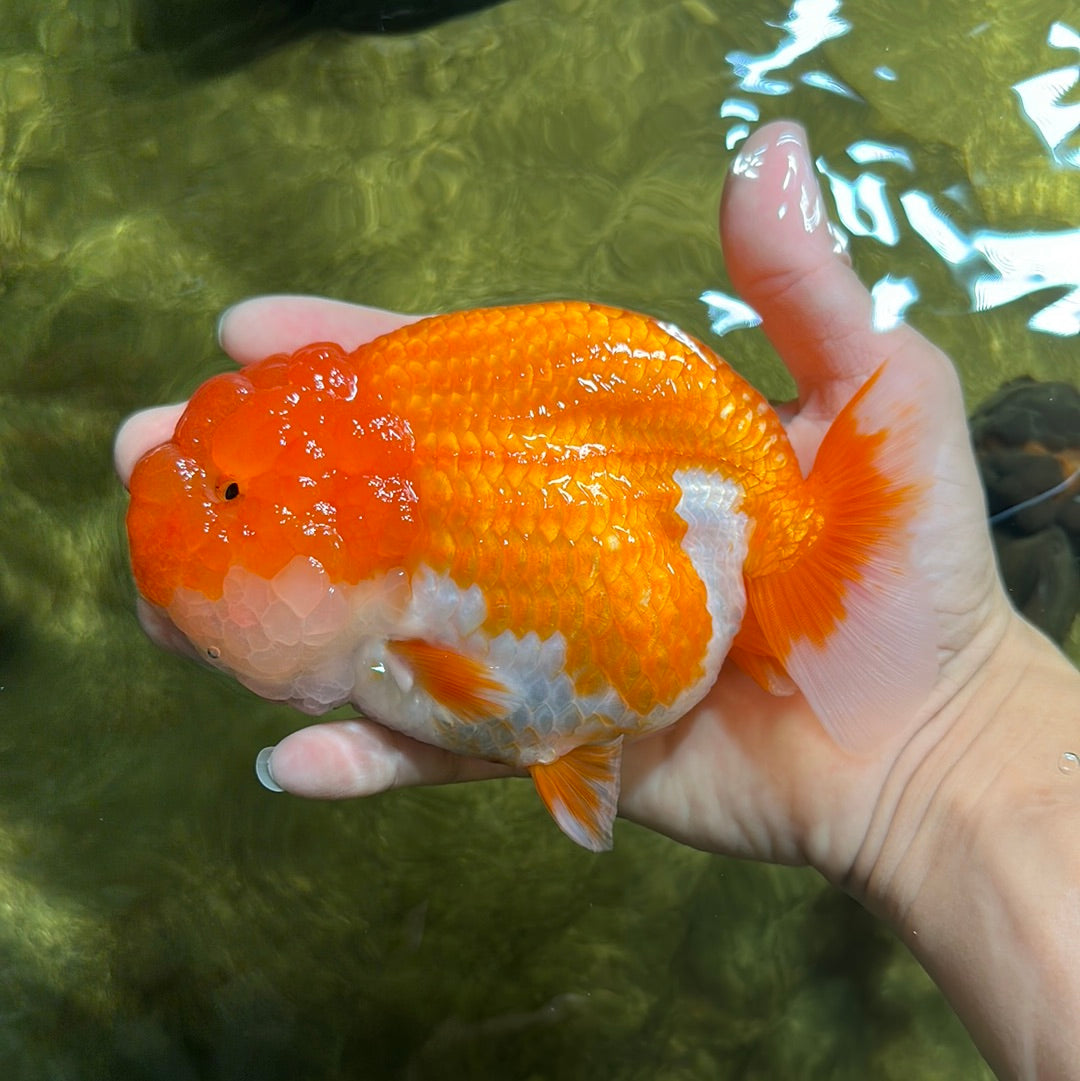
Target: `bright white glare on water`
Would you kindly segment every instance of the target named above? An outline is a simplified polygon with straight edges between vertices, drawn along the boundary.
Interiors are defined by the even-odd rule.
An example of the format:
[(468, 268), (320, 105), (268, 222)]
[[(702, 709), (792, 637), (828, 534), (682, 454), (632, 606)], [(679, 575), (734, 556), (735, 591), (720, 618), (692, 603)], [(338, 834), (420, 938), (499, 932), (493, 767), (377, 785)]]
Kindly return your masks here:
[(776, 96), (790, 92), (794, 84), (785, 80), (768, 78), (768, 73), (788, 67), (793, 61), (810, 52), (825, 41), (846, 34), (852, 25), (840, 16), (841, 0), (795, 0), (786, 19), (780, 26), (787, 34), (772, 53), (757, 56), (741, 51), (730, 52), (726, 58), (744, 91)]
[[(1063, 104), (1062, 99), (1080, 83), (1080, 64), (1048, 71), (1017, 83), (1013, 87), (1026, 118), (1042, 138), (1055, 162), (1068, 167), (1080, 169), (1080, 147), (1069, 148), (1066, 143), (1080, 127), (1080, 102)], [(1048, 35), (1048, 44), (1055, 48), (1080, 50), (1080, 33), (1058, 21), (1052, 25)]]
[(800, 76), (800, 81), (809, 86), (836, 94), (854, 101), (860, 102), (864, 100), (858, 93), (838, 79), (821, 71), (811, 71)]
[(828, 167), (823, 158), (818, 158), (816, 164), (818, 169), (828, 181), (841, 224), (853, 235), (872, 237), (889, 246), (895, 246), (901, 238), (897, 222), (889, 203), (886, 179), (872, 172), (861, 173), (854, 181), (850, 181)]
[(984, 311), (1001, 306), (1040, 290), (1063, 286), (1068, 292), (1032, 316), (1027, 325), (1033, 330), (1063, 336), (1080, 334), (1080, 229), (1051, 232), (1007, 232), (984, 229), (965, 234), (938, 208), (932, 197), (923, 192), (911, 191), (899, 197), (912, 228), (953, 268), (955, 276), (968, 291), (973, 311)]
[(872, 304), (872, 324), (875, 330), (886, 331), (894, 328), (902, 322), (906, 311), (911, 304), (919, 298), (919, 292), (911, 277), (895, 278), (887, 274), (871, 288)]
[[(961, 230), (938, 204), (947, 198), (973, 209), (955, 185), (940, 196), (905, 186), (904, 174), (916, 174), (918, 162), (906, 148), (864, 138), (851, 143), (846, 152), (853, 164), (868, 167), (852, 179), (821, 157), (815, 164), (830, 188), (839, 225), (851, 235), (870, 238), (890, 248), (898, 245), (908, 226), (947, 264), (969, 297), (972, 312), (991, 310), (1043, 290), (1064, 290), (1027, 321), (1030, 330), (1061, 336), (1080, 335), (1080, 228), (1048, 232), (995, 229)], [(779, 96), (793, 91), (795, 82), (774, 76), (828, 41), (846, 34), (852, 26), (841, 14), (842, 0), (794, 0), (785, 20), (773, 25), (782, 35), (773, 51), (759, 56), (736, 50), (726, 57), (741, 93), (722, 102), (720, 117), (734, 121), (725, 133), (728, 150), (746, 138), (761, 113), (749, 95)], [(1024, 116), (1044, 142), (1055, 166), (1080, 169), (1080, 101), (1064, 102), (1080, 84), (1080, 63), (1031, 76), (1012, 87)], [(882, 329), (897, 324), (920, 294), (912, 278), (887, 275), (874, 286), (874, 321)], [(752, 311), (721, 292), (709, 291), (700, 295), (716, 334), (757, 323)], [(842, 81), (817, 68), (796, 76), (800, 82), (859, 102), (863, 99)], [(1060, 21), (1051, 24), (1046, 41), (1052, 48), (1080, 50), (1080, 32)], [(880, 80), (895, 81), (898, 77), (893, 68), (881, 64), (872, 70)], [(990, 24), (982, 24), (971, 31), (973, 37)]]
[(700, 299), (707, 307), (712, 331), (720, 337), (734, 329), (758, 326), (762, 319), (754, 309), (739, 299), (716, 290), (710, 290), (701, 294)]

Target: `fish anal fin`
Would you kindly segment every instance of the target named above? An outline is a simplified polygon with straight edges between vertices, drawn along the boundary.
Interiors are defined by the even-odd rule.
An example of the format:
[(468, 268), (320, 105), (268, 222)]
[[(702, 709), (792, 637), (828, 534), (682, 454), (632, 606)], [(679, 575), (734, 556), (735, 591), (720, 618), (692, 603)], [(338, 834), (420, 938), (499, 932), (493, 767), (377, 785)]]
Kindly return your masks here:
[(550, 813), (564, 833), (579, 845), (594, 852), (610, 850), (613, 845), (612, 831), (618, 805), (622, 744), (623, 736), (610, 741), (580, 746), (552, 762), (535, 764), (529, 770), (538, 793)]
[(461, 720), (468, 722), (479, 722), (505, 716), (512, 707), (512, 694), (494, 675), (489, 666), (449, 647), (418, 638), (390, 641), (388, 649), (395, 661), (404, 663), (415, 685)]

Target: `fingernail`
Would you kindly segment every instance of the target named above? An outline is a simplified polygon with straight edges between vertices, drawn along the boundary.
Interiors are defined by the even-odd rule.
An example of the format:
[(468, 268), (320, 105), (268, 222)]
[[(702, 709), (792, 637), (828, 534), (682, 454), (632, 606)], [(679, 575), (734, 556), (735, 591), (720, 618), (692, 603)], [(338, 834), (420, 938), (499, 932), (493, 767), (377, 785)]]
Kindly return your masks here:
[(272, 792), (279, 793), (286, 791), (274, 780), (271, 768), (271, 760), (275, 749), (274, 745), (263, 749), (257, 754), (255, 765), (255, 771), (257, 778), (264, 788)]
[(219, 348), (224, 349), (224, 339), (223, 332), (225, 323), (233, 310), (237, 305), (234, 304), (225, 309), (220, 315), (217, 322), (216, 331), (216, 338)]
[(829, 226), (819, 183), (804, 140), (791, 130), (780, 135), (776, 142), (776, 152), (783, 156), (784, 174), (781, 183), (784, 196), (777, 211), (782, 218), (786, 214), (798, 215), (804, 229), (808, 233), (815, 233), (822, 229), (828, 230)]
[(810, 156), (805, 134), (801, 128), (789, 124), (771, 125), (749, 137), (744, 143), (732, 166), (733, 175), (759, 181), (775, 189), (774, 205), (779, 218), (809, 234), (825, 234), (833, 252), (842, 253), (844, 245), (828, 219), (816, 170)]

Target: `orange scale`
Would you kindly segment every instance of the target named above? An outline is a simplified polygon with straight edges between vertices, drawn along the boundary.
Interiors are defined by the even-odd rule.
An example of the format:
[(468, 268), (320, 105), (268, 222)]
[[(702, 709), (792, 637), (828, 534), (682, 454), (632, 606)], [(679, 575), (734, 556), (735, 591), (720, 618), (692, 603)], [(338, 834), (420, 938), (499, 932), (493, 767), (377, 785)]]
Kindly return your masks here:
[[(655, 664), (655, 658), (651, 649), (652, 641), (655, 634), (654, 619), (634, 607), (625, 611), (617, 614), (615, 622), (619, 629), (618, 635), (614, 636), (613, 649), (621, 651), (620, 664), (628, 666), (619, 668), (621, 678), (632, 678), (641, 674), (643, 662), (646, 658)], [(629, 665), (629, 658), (633, 658), (634, 663)]]
[[(449, 356), (454, 357), (467, 356), (472, 352), (465, 328), (463, 319), (452, 319), (446, 325), (442, 334), (433, 337), (429, 340), (435, 356)], [(426, 367), (426, 360), (422, 365)]]
[(482, 456), (486, 459), (496, 460), (502, 457), (503, 443), (497, 432), (493, 430), (489, 423), (490, 418), (473, 415), (471, 426), (477, 438)]
[(575, 556), (573, 545), (567, 542), (566, 537), (558, 536), (545, 546), (546, 561), (543, 569), (548, 580), (557, 585), (561, 584), (569, 592), (580, 593), (580, 588), (573, 576), (575, 572)]
[(514, 517), (516, 528), (522, 533), (532, 538), (531, 543), (536, 543), (542, 518), (540, 501), (527, 489), (515, 489), (514, 506)]
[(646, 547), (634, 534), (625, 535), (620, 533), (615, 535), (618, 540), (619, 574), (626, 576), (632, 576), (636, 581), (640, 581), (640, 593), (648, 592), (648, 570), (647, 553), (642, 550)]
[(573, 681), (576, 693), (581, 697), (600, 694), (607, 690), (608, 682), (605, 672), (590, 654), (584, 654), (575, 658), (575, 663), (569, 666), (569, 673)]
[(517, 628), (517, 634), (523, 634), (532, 631), (542, 638), (549, 637), (557, 627), (559, 606), (558, 598), (554, 591), (549, 588), (538, 588), (531, 590), (524, 590), (511, 594), (514, 611), (511, 620), (511, 625)]
[(473, 497), (472, 505), (478, 513), (485, 516), (489, 515), (494, 505), (496, 498), (495, 486), (491, 470), (487, 463), (482, 462), (480, 468), (471, 479), (471, 489)]
[(571, 339), (581, 338), (588, 332), (589, 320), (581, 310), (562, 305), (557, 308), (553, 306), (549, 309), (549, 322), (556, 324), (560, 327), (565, 336)]
[(528, 463), (516, 458), (508, 458), (504, 464), (503, 475), (504, 482), (515, 492), (520, 493), (525, 485), (525, 480), (528, 473)]
[[(413, 393), (411, 380), (409, 386), (400, 389), (390, 400), (394, 408), (411, 427), (416, 434), (418, 442), (428, 437), (433, 427), (432, 417), (436, 415), (435, 403), (431, 396), (424, 393)], [(451, 400), (444, 400), (441, 404), (443, 411), (451, 409)]]
[(426, 538), (424, 560), (434, 569), (451, 574), (455, 580), (475, 580), (475, 551), (470, 545), (461, 546), (459, 538), (448, 529), (427, 529), (424, 534)]
[(647, 341), (649, 337), (647, 327), (641, 319), (629, 319), (622, 317), (609, 321), (609, 333), (612, 339), (628, 346), (632, 349), (640, 349)]
[(612, 324), (612, 320), (607, 313), (597, 308), (591, 308), (582, 313), (590, 335), (595, 336), (597, 340), (606, 340), (610, 338), (609, 328)]
[(585, 598), (575, 590), (563, 590), (556, 594), (556, 600), (557, 610), (554, 622), (559, 626), (568, 627), (581, 627), (585, 605)]
[(534, 589), (546, 589), (558, 592), (574, 591), (575, 586), (560, 575), (557, 570), (561, 562), (557, 552), (537, 545), (534, 537), (528, 537), (523, 551), (510, 550), (507, 554), (505, 571), (507, 575), (520, 583), (524, 592)]
[(588, 525), (586, 533), (597, 538), (604, 538), (608, 532), (613, 515), (612, 508), (604, 500), (599, 500), (588, 508), (589, 512)]
[(562, 536), (562, 527), (560, 522), (550, 515), (542, 515), (537, 522), (537, 532), (545, 544), (550, 545), (554, 543), (558, 537)]
[[(662, 609), (672, 603), (675, 584), (673, 576), (667, 573), (663, 569), (655, 568), (648, 575), (648, 586), (651, 606)], [(647, 568), (651, 567), (650, 558), (659, 558), (659, 554), (642, 559)]]
[(473, 583), (480, 579), (485, 569), (485, 554), (478, 543), (470, 543), (469, 539), (442, 531), (430, 535), (431, 550), (424, 555), (423, 562), (437, 573), (447, 573), (457, 582), (467, 581)]
[[(577, 542), (583, 538), (589, 526), (592, 515), (592, 509), (588, 503), (581, 499), (572, 499), (566, 505), (562, 515), (562, 533), (572, 542)], [(563, 496), (559, 495), (554, 497), (561, 501)]]
[(457, 468), (465, 476), (471, 479), (476, 477), (482, 468), (482, 450), (479, 439), (473, 431), (466, 429), (461, 435), (458, 441), (457, 456)]
[[(437, 515), (446, 507), (454, 502), (456, 495), (450, 472), (444, 468), (426, 470), (423, 474), (420, 489), (422, 507), (431, 509)], [(487, 501), (493, 497), (493, 489)]]
[(450, 429), (440, 428), (430, 432), (425, 440), (425, 450), (436, 458), (445, 468), (452, 467), (458, 469), (461, 452), (461, 443), (457, 433)]
[[(401, 358), (380, 357), (378, 365), (377, 389), (380, 399), (395, 402), (403, 399), (408, 400), (416, 380), (407, 366), (400, 362)], [(365, 363), (372, 358), (362, 357)]]
[(505, 586), (500, 583), (492, 583), (484, 590), (487, 607), (487, 614), (485, 625), (491, 635), (496, 635), (508, 629), (516, 631), (511, 616), (511, 595)]

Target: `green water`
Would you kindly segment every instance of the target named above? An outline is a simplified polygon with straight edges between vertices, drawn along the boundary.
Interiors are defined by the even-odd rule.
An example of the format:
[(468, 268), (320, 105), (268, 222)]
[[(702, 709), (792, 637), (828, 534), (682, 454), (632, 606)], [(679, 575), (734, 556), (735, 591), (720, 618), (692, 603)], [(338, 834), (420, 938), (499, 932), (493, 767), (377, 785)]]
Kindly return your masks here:
[[(796, 116), (832, 169), (858, 176), (845, 148), (862, 138), (907, 148), (913, 167), (881, 166), (892, 203), (903, 188), (962, 192), (952, 211), (965, 229), (1062, 231), (1077, 226), (1080, 170), (1054, 165), (1009, 88), (1032, 75), (1076, 63), (1078, 54), (1046, 45), (1055, 3), (876, 0), (841, 9), (851, 28), (771, 76), (792, 82), (779, 96), (740, 91), (727, 54), (775, 50), (788, 5), (764, 0), (517, 0), (404, 36), (375, 37), (325, 31), (246, 42), (225, 4), (186, 4), (187, 20), (143, 0), (0, 0), (0, 982), (0, 1076), (13, 1079), (628, 1079), (970, 1079), (990, 1077), (934, 987), (885, 931), (809, 872), (757, 867), (699, 855), (622, 823), (614, 854), (596, 858), (565, 842), (524, 782), (388, 795), (353, 805), (308, 804), (262, 791), (253, 776), (254, 753), (296, 726), (299, 719), (150, 646), (136, 624), (122, 535), (123, 494), (110, 471), (111, 434), (125, 413), (182, 396), (224, 363), (213, 342), (216, 313), (250, 293), (305, 290), (413, 311), (555, 295), (583, 295), (657, 312), (708, 338), (703, 291), (729, 289), (714, 235), (732, 121), (717, 114), (727, 98), (754, 102), (763, 118)], [(895, 246), (855, 237), (852, 252), (864, 280), (909, 275), (923, 296), (908, 317), (956, 358), (973, 405), (1011, 374), (1080, 378), (1080, 337), (1033, 332), (1027, 324), (1062, 288), (974, 314), (963, 288), (926, 242), (905, 226)], [(789, 388), (758, 332), (737, 330), (718, 347), (771, 395)], [(859, 101), (797, 80), (813, 70), (840, 80)]]

